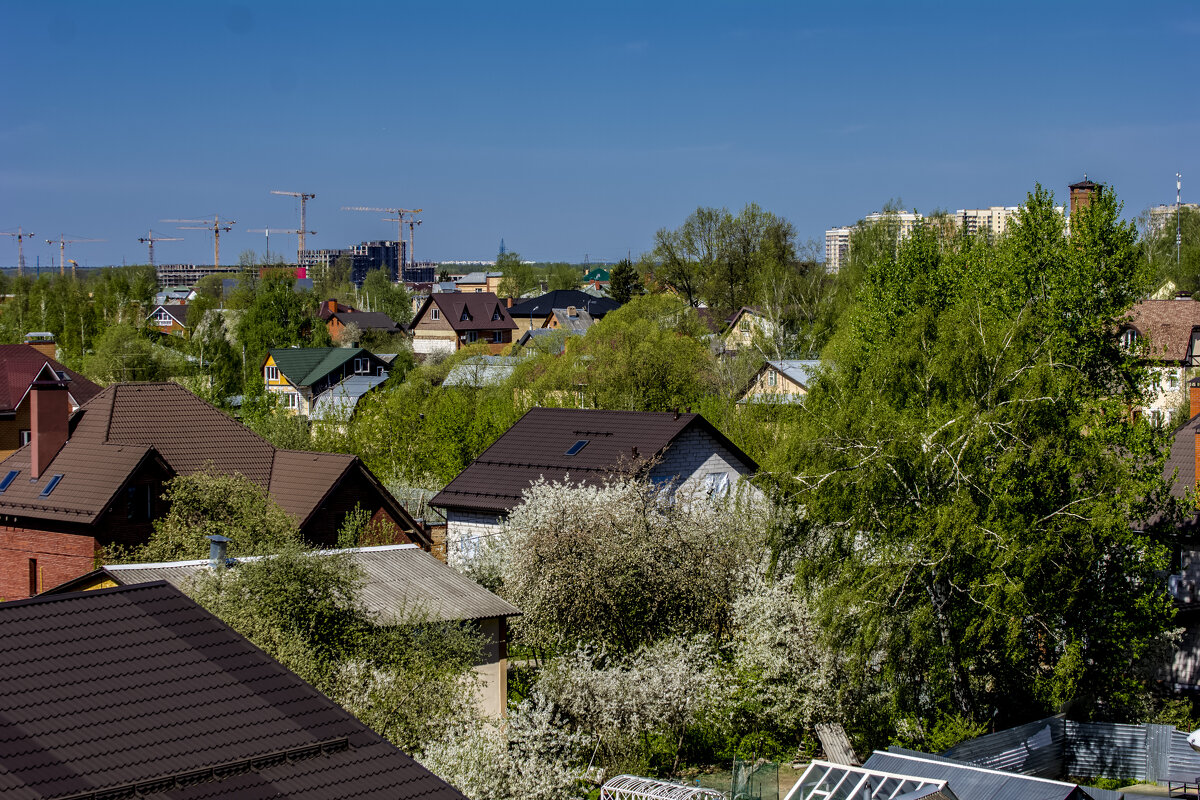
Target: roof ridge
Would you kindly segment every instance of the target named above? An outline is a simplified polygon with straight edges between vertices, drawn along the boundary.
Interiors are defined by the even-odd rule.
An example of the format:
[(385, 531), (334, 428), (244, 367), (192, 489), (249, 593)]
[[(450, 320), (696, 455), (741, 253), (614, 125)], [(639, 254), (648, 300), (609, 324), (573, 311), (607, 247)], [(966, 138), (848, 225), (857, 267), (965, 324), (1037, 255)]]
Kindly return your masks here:
[(54, 594), (40, 594), (32, 597), (0, 603), (0, 611), (11, 608), (79, 598), (93, 596), (98, 596), (126, 591), (136, 591), (169, 586), (169, 582), (162, 580), (149, 582)]

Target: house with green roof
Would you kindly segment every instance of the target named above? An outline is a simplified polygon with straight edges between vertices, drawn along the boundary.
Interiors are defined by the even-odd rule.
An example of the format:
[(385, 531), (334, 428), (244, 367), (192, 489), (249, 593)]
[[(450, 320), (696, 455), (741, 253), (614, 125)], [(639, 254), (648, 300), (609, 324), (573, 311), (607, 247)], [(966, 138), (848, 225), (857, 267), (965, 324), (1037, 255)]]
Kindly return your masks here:
[(262, 367), (264, 382), (267, 390), (278, 395), (281, 406), (303, 416), (311, 416), (316, 399), (329, 392), (335, 392), (343, 382), (356, 378), (372, 378), (372, 385), (382, 383), (388, 376), (390, 367), (387, 362), (367, 350), (360, 348), (302, 348), (295, 347), (270, 349)]

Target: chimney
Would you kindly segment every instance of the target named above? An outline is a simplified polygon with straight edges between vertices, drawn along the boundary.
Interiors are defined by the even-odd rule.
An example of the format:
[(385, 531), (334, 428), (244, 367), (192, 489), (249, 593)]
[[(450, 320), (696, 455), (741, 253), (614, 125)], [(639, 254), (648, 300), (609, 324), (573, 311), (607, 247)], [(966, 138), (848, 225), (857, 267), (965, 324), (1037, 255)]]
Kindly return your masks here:
[(215, 570), (225, 568), (228, 560), (227, 553), (227, 547), (230, 539), (221, 535), (211, 535), (206, 537), (210, 542), (209, 563), (211, 568)]
[(507, 308), (511, 308), (513, 304), (513, 299), (510, 295), (510, 297), (506, 298), (506, 306)]
[(576, 307), (572, 305), (567, 307), (567, 313), (568, 317), (578, 317), (578, 312)]
[(1200, 413), (1200, 378), (1195, 378), (1188, 382), (1189, 392), (1189, 419), (1194, 418)]
[(30, 346), (49, 359), (56, 359), (56, 343), (52, 332), (30, 332), (25, 335), (25, 343)]
[[(68, 439), (68, 420), (69, 404), (68, 391), (64, 381), (55, 379), (44, 379), (38, 378), (31, 386), (29, 395), (31, 427), (31, 476), (35, 479), (39, 478)], [(51, 371), (48, 366), (44, 371)]]

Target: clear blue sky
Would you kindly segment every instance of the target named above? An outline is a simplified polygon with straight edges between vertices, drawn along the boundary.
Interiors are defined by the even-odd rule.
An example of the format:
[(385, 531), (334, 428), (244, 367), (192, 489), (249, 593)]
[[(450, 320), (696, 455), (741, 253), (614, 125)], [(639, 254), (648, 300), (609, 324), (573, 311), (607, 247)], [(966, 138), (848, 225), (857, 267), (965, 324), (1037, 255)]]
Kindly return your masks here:
[[(1087, 175), (1116, 187), (1129, 215), (1174, 198), (1174, 172), (1184, 173), (1184, 200), (1200, 200), (1200, 107), (1197, 86), (1200, 3), (964, 3), (649, 2), (555, 3), (76, 2), (0, 0), (4, 102), (0, 117), (0, 230), (33, 229), (26, 262), (58, 260), (57, 235), (109, 241), (69, 246), (67, 254), (85, 265), (144, 261), (146, 231), (187, 237), (155, 248), (158, 261), (212, 262), (211, 234), (179, 231), (158, 220), (219, 214), (238, 223), (221, 241), (223, 263), (264, 242), (247, 228), (298, 227), (298, 204), (268, 190), (316, 192), (309, 206), (310, 247), (338, 247), (396, 235), (378, 214), (341, 211), (343, 205), (422, 207), (417, 258), (494, 258), (500, 239), (527, 258), (546, 260), (610, 259), (650, 249), (655, 229), (676, 226), (699, 205), (738, 207), (752, 201), (793, 221), (801, 238), (821, 240), (827, 226), (852, 223), (894, 197), (920, 210), (1018, 204), (1037, 180), (1065, 199), (1066, 185)], [(16, 241), (2, 237), (0, 265), (16, 264)], [(272, 236), (272, 250), (295, 251), (295, 237)]]

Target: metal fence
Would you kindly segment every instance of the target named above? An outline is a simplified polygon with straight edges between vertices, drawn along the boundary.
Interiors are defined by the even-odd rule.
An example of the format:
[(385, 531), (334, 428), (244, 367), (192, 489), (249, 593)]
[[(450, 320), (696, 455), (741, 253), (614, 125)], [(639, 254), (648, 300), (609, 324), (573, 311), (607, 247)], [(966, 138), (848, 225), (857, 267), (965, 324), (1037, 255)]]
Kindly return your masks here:
[(1153, 783), (1166, 781), (1169, 775), (1200, 776), (1200, 755), (1187, 744), (1186, 733), (1165, 725), (1144, 724), (1138, 725), (1097, 722), (1074, 722), (1056, 716), (961, 743), (942, 754), (948, 757), (986, 767), (1053, 779), (1072, 777), (1131, 779)]

